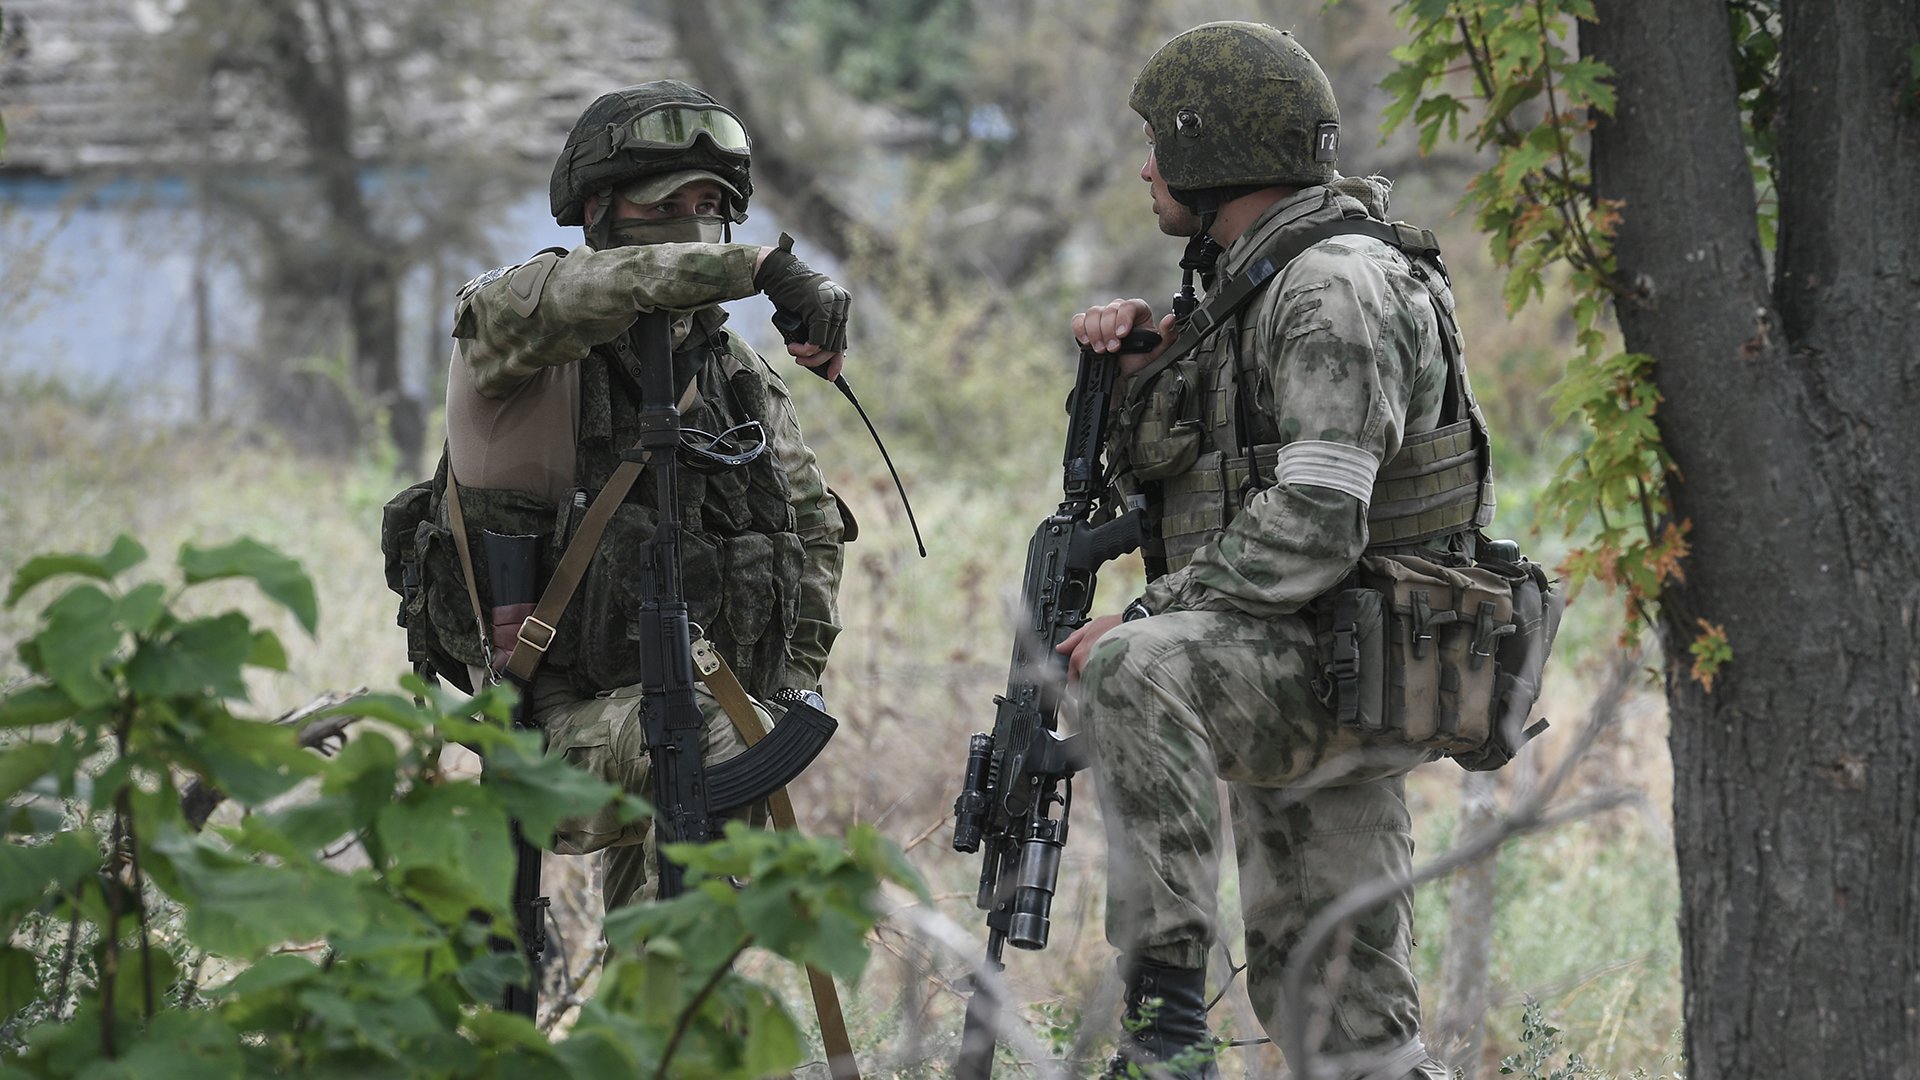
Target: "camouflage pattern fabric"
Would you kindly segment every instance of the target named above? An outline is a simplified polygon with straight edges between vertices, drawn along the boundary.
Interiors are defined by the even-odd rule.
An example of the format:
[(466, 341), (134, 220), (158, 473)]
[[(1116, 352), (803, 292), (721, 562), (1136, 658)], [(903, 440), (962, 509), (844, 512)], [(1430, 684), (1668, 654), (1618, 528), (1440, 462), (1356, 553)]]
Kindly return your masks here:
[[(1367, 543), (1365, 502), (1347, 490), (1283, 481), (1254, 490), (1183, 567), (1152, 582), (1144, 596), (1152, 617), (1121, 624), (1103, 638), (1084, 671), (1078, 724), (1092, 743), (1109, 841), (1108, 937), (1120, 950), (1169, 966), (1202, 967), (1214, 937), (1221, 834), (1216, 778), (1228, 781), (1247, 935), (1249, 988), (1257, 1013), (1271, 1035), (1294, 1015), (1318, 1024), (1320, 1052), (1357, 1061), (1398, 1055), (1391, 1076), (1445, 1077), (1419, 1044), (1419, 996), (1410, 964), (1412, 891), (1360, 919), (1350, 943), (1322, 964), (1316, 1001), (1282, 1003), (1281, 978), (1297, 937), (1321, 906), (1358, 884), (1410, 871), (1412, 842), (1401, 777), (1429, 754), (1403, 742), (1377, 740), (1341, 726), (1311, 688), (1318, 671), (1312, 618), (1301, 609), (1348, 573)], [(1396, 454), (1404, 433), (1432, 429), (1439, 413), (1445, 366), (1427, 288), (1396, 250), (1367, 238), (1339, 237), (1312, 247), (1292, 263), (1198, 362), (1203, 454), (1236, 454), (1229, 413), (1251, 413), (1248, 442), (1284, 445), (1310, 439), (1362, 453), (1376, 465)], [(1224, 273), (1243, 266), (1273, 234), (1346, 214), (1383, 211), (1385, 191), (1344, 180), (1342, 188), (1312, 187), (1270, 208), (1222, 257)], [(1145, 454), (1123, 422), (1116, 454), (1124, 462)]]
[[(629, 327), (637, 310), (665, 309), (688, 314), (674, 321), (673, 341), (677, 348), (696, 326), (709, 330), (725, 315), (712, 305), (754, 294), (753, 265), (757, 247), (737, 244), (660, 244), (595, 251), (581, 246), (563, 257), (548, 252), (515, 269), (463, 287), (455, 313), (455, 370), (449, 380), (449, 417), (459, 413), (452, 395), (464, 388), (481, 398), (501, 400), (523, 393), (564, 394), (553, 378)], [(842, 565), (842, 514), (803, 436), (787, 387), (770, 365), (729, 334), (732, 357), (764, 378), (767, 388), (769, 446), (785, 472), (797, 532), (804, 547), (794, 632), (787, 649), (785, 686), (816, 689), (838, 629), (837, 598)], [(456, 470), (461, 466), (459, 439), (452, 439)], [(541, 492), (550, 502), (564, 497), (564, 491)]]
[[(639, 310), (674, 311), (672, 340), (677, 351), (691, 334), (714, 335), (726, 317), (715, 304), (753, 294), (754, 245), (671, 243), (609, 249), (543, 253), (526, 263), (479, 277), (461, 289), (455, 312), (455, 349), (449, 381), (449, 448), (456, 473), (465, 468), (454, 422), (469, 424), (468, 453), (484, 453), (487, 436), (518, 425), (523, 445), (580, 436), (580, 428), (598, 425), (594, 394), (581, 395), (580, 360), (627, 330)], [(722, 334), (725, 349), (710, 352), (710, 363), (724, 369), (700, 384), (709, 388), (744, 370), (764, 383), (764, 426), (770, 450), (785, 478), (790, 528), (804, 548), (796, 582), (788, 582), (784, 677), (769, 676), (769, 684), (816, 689), (839, 628), (836, 598), (841, 578), (843, 518), (798, 424), (788, 389), (774, 369), (735, 336)], [(638, 715), (641, 699), (638, 686), (618, 687), (584, 697), (563, 673), (542, 671), (534, 690), (534, 719), (547, 734), (549, 753), (564, 754), (579, 767), (635, 793), (650, 794), (650, 764)], [(569, 854), (608, 850), (606, 900), (609, 908), (646, 897), (652, 846), (650, 823), (621, 824), (607, 814), (563, 824), (556, 848)], [(745, 748), (718, 704), (701, 688), (697, 695), (707, 722), (705, 760), (718, 764)], [(551, 462), (539, 498), (554, 503), (577, 481), (571, 446)]]
[[(1174, 37), (1150, 58), (1134, 82), (1128, 105), (1153, 128), (1159, 173), (1174, 191), (1245, 185), (1283, 184), (1296, 187), (1329, 182), (1336, 177), (1339, 112), (1330, 82), (1318, 64), (1289, 33), (1264, 24), (1228, 21), (1203, 24)], [(1248, 100), (1256, 94), (1260, 107), (1248, 108)]]
[[(640, 713), (642, 701), (638, 687), (625, 687), (581, 701), (562, 678), (542, 677), (535, 682), (534, 719), (547, 734), (549, 754), (564, 754), (571, 764), (631, 792), (651, 794), (651, 768)], [(606, 850), (603, 898), (607, 910), (653, 898), (654, 833), (648, 821), (621, 825), (613, 811), (606, 810), (591, 817), (562, 821), (556, 836), (555, 851), (577, 855)], [(703, 745), (704, 761), (712, 766), (744, 752), (746, 745), (716, 699), (702, 686), (695, 686), (696, 699), (706, 720)], [(773, 716), (756, 702), (755, 707), (764, 728), (772, 728)], [(766, 819), (762, 805), (742, 817), (756, 822)]]
[[(595, 251), (583, 246), (563, 256), (545, 253), (497, 276), (483, 274), (461, 290), (455, 313), (456, 362), (469, 366), (476, 391), (489, 398), (502, 398), (544, 369), (581, 360), (595, 346), (611, 341), (633, 323), (636, 311), (666, 310), (685, 313), (757, 293), (752, 278), (758, 247), (741, 244), (656, 244)], [(682, 341), (688, 326), (676, 323), (674, 345)]]
[[(1255, 419), (1249, 443), (1285, 445), (1302, 439), (1333, 443), (1363, 451), (1377, 466), (1397, 454), (1405, 434), (1433, 429), (1439, 417), (1447, 371), (1429, 291), (1452, 298), (1437, 274), (1420, 281), (1399, 251), (1371, 237), (1345, 236), (1323, 241), (1296, 258), (1239, 319), (1238, 331), (1222, 330), (1200, 352), (1201, 400), (1223, 403), (1202, 427), (1202, 438), (1228, 434), (1231, 396), (1239, 396)], [(1226, 527), (1186, 565), (1149, 585), (1145, 598), (1151, 611), (1238, 609), (1256, 615), (1290, 614), (1332, 587), (1355, 563), (1367, 542), (1363, 501), (1333, 488), (1274, 484), (1253, 492)], [(1359, 213), (1379, 215), (1385, 204), (1384, 185), (1374, 184), (1374, 198), (1362, 202), (1346, 192), (1364, 189), (1368, 178), (1346, 178), (1340, 187), (1311, 187), (1273, 206), (1224, 253), (1219, 270), (1232, 274), (1257, 254), (1271, 235)], [(1138, 456), (1125, 422), (1115, 430), (1120, 459)], [(1240, 385), (1239, 369), (1257, 372), (1256, 386)], [(1238, 453), (1240, 447), (1203, 445), (1199, 449)]]

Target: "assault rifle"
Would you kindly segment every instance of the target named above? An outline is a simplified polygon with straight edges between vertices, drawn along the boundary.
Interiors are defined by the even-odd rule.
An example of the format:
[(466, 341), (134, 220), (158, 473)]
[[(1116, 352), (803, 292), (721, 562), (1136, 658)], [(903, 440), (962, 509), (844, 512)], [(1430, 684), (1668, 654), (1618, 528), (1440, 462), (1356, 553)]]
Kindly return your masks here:
[[(1107, 486), (1101, 459), (1118, 361), (1082, 346), (1075, 386), (1067, 404), (1069, 424), (1064, 456), (1064, 498), (1055, 512), (1041, 523), (1030, 541), (1023, 583), (1022, 622), (1017, 626), (1007, 691), (998, 697), (994, 731), (971, 735), (961, 793), (955, 804), (954, 849), (969, 854), (985, 849), (976, 902), (988, 915), (987, 969), (1003, 971), (1003, 946), (1035, 950), (1045, 948), (1071, 801), (1071, 777), (1088, 763), (1078, 735), (1058, 735), (1056, 713), (1065, 686), (1067, 661), (1054, 647), (1087, 621), (1101, 565), (1141, 545), (1145, 536), (1142, 511), (1132, 508), (1096, 526), (1093, 513)], [(961, 1080), (986, 1080), (991, 1072), (1000, 1002), (991, 987), (975, 979), (969, 1001), (956, 1075)], [(1136, 330), (1123, 343), (1121, 353), (1150, 352), (1161, 340), (1154, 331)]]
[(769, 734), (737, 756), (709, 768), (703, 761), (704, 717), (695, 700), (691, 630), (680, 568), (679, 456), (681, 433), (668, 314), (643, 313), (626, 340), (637, 343), (641, 390), (640, 443), (626, 454), (648, 464), (655, 482), (656, 527), (643, 559), (642, 601), (636, 628), (641, 655), (642, 721), (651, 760), (660, 899), (671, 898), (684, 890), (684, 871), (664, 850), (671, 843), (705, 843), (717, 834), (719, 820), (730, 812), (762, 800), (797, 776), (823, 749), (838, 724), (834, 718), (800, 700), (787, 702), (785, 715)]

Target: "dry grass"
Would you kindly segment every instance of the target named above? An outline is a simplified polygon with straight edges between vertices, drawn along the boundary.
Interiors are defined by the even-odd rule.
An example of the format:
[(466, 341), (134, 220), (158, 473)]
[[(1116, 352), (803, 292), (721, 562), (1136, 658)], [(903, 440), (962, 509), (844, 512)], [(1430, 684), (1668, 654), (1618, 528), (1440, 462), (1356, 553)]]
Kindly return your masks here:
[[(1029, 531), (1058, 498), (1058, 408), (1071, 372), (1029, 340), (1002, 343), (1028, 361), (1008, 367), (1011, 398), (983, 442), (952, 443), (958, 420), (909, 393), (908, 376), (879, 366), (860, 388), (869, 407), (907, 432), (892, 448), (908, 476), (933, 557), (917, 559), (890, 485), (856, 420), (816, 386), (799, 392), (831, 479), (862, 515), (863, 537), (849, 549), (840, 641), (825, 689), (843, 730), (793, 792), (803, 827), (823, 833), (870, 821), (901, 844), (929, 883), (939, 912), (984, 938), (971, 903), (979, 861), (951, 852), (946, 825), (968, 734), (991, 724), (993, 695), (1003, 687), (1010, 644), (1007, 615)], [(295, 707), (323, 688), (391, 686), (406, 664), (376, 546), (379, 505), (402, 484), (380, 460), (332, 463), (298, 459), (267, 438), (236, 433), (195, 434), (142, 427), (115, 400), (88, 400), (46, 385), (9, 391), (0, 402), (0, 574), (9, 575), (30, 553), (102, 549), (120, 531), (146, 542), (159, 575), (181, 542), (209, 544), (248, 534), (300, 558), (317, 581), (324, 616), (315, 641), (240, 588), (200, 603), (241, 603), (287, 639), (293, 671), (256, 682), (254, 698), (260, 716)], [(1582, 786), (1626, 785), (1644, 794), (1642, 810), (1616, 812), (1513, 845), (1501, 855), (1492, 1047), (1514, 1049), (1522, 996), (1540, 997), (1569, 1047), (1621, 1073), (1660, 1060), (1678, 1023), (1678, 984), (1663, 708), (1649, 691), (1577, 775)], [(959, 1026), (961, 960), (894, 931), (881, 934), (867, 979), (846, 996), (857, 1043), (876, 1074), (943, 1076)], [(1101, 929), (1103, 870), (1097, 804), (1087, 788), (1075, 808), (1050, 950), (1039, 956), (1013, 954), (1009, 974), (1031, 1011), (1071, 1030), (1082, 1003), (1112, 967)], [(1559, 728), (1531, 753), (1537, 771), (1561, 752), (1595, 682), (1583, 667), (1598, 660), (1616, 632), (1599, 596), (1577, 605), (1545, 707)], [(598, 886), (591, 860), (551, 858), (549, 874), (572, 967), (579, 969), (593, 950)], [(1458, 770), (1442, 764), (1417, 771), (1411, 785), (1422, 854), (1446, 848), (1458, 802)], [(1429, 886), (1419, 897), (1421, 974), (1431, 988), (1445, 939), (1445, 888)], [(1099, 607), (1115, 608), (1139, 588), (1138, 560), (1107, 569)], [(0, 681), (20, 675), (10, 656), (28, 621), (19, 610), (0, 614)], [(1258, 1076), (1277, 1068), (1270, 1048), (1236, 1052)], [(1236, 1034), (1256, 1034), (1243, 1003), (1229, 999)], [(799, 1003), (805, 996), (797, 974), (771, 971)], [(1502, 783), (1524, 783), (1528, 768), (1512, 768)], [(1238, 887), (1228, 874), (1226, 912)]]

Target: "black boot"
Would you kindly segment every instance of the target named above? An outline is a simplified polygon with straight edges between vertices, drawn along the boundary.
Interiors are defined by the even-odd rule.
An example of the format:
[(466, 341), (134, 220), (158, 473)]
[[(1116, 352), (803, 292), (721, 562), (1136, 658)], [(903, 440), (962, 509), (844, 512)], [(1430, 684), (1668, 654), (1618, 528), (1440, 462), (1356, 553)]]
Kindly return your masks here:
[(1143, 1075), (1178, 1080), (1217, 1080), (1219, 1075), (1213, 1061), (1216, 1049), (1206, 1018), (1205, 969), (1182, 969), (1122, 958), (1122, 973), (1126, 982), (1123, 1033), (1119, 1047), (1105, 1075), (1110, 1078), (1127, 1077), (1127, 1064), (1139, 1065)]

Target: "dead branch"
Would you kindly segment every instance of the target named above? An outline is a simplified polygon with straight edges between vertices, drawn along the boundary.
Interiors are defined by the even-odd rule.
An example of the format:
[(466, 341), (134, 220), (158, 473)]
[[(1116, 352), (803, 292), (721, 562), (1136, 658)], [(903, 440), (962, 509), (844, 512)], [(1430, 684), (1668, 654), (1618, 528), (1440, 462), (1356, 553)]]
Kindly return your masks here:
[[(369, 690), (364, 686), (348, 692), (326, 691), (308, 703), (277, 717), (273, 723), (285, 726), (302, 726), (296, 741), (304, 748), (321, 750), (328, 741), (343, 737), (347, 728), (362, 717), (350, 714), (337, 714), (306, 723), (316, 714), (366, 694)], [(196, 777), (181, 793), (181, 806), (190, 828), (198, 832), (227, 795)]]

